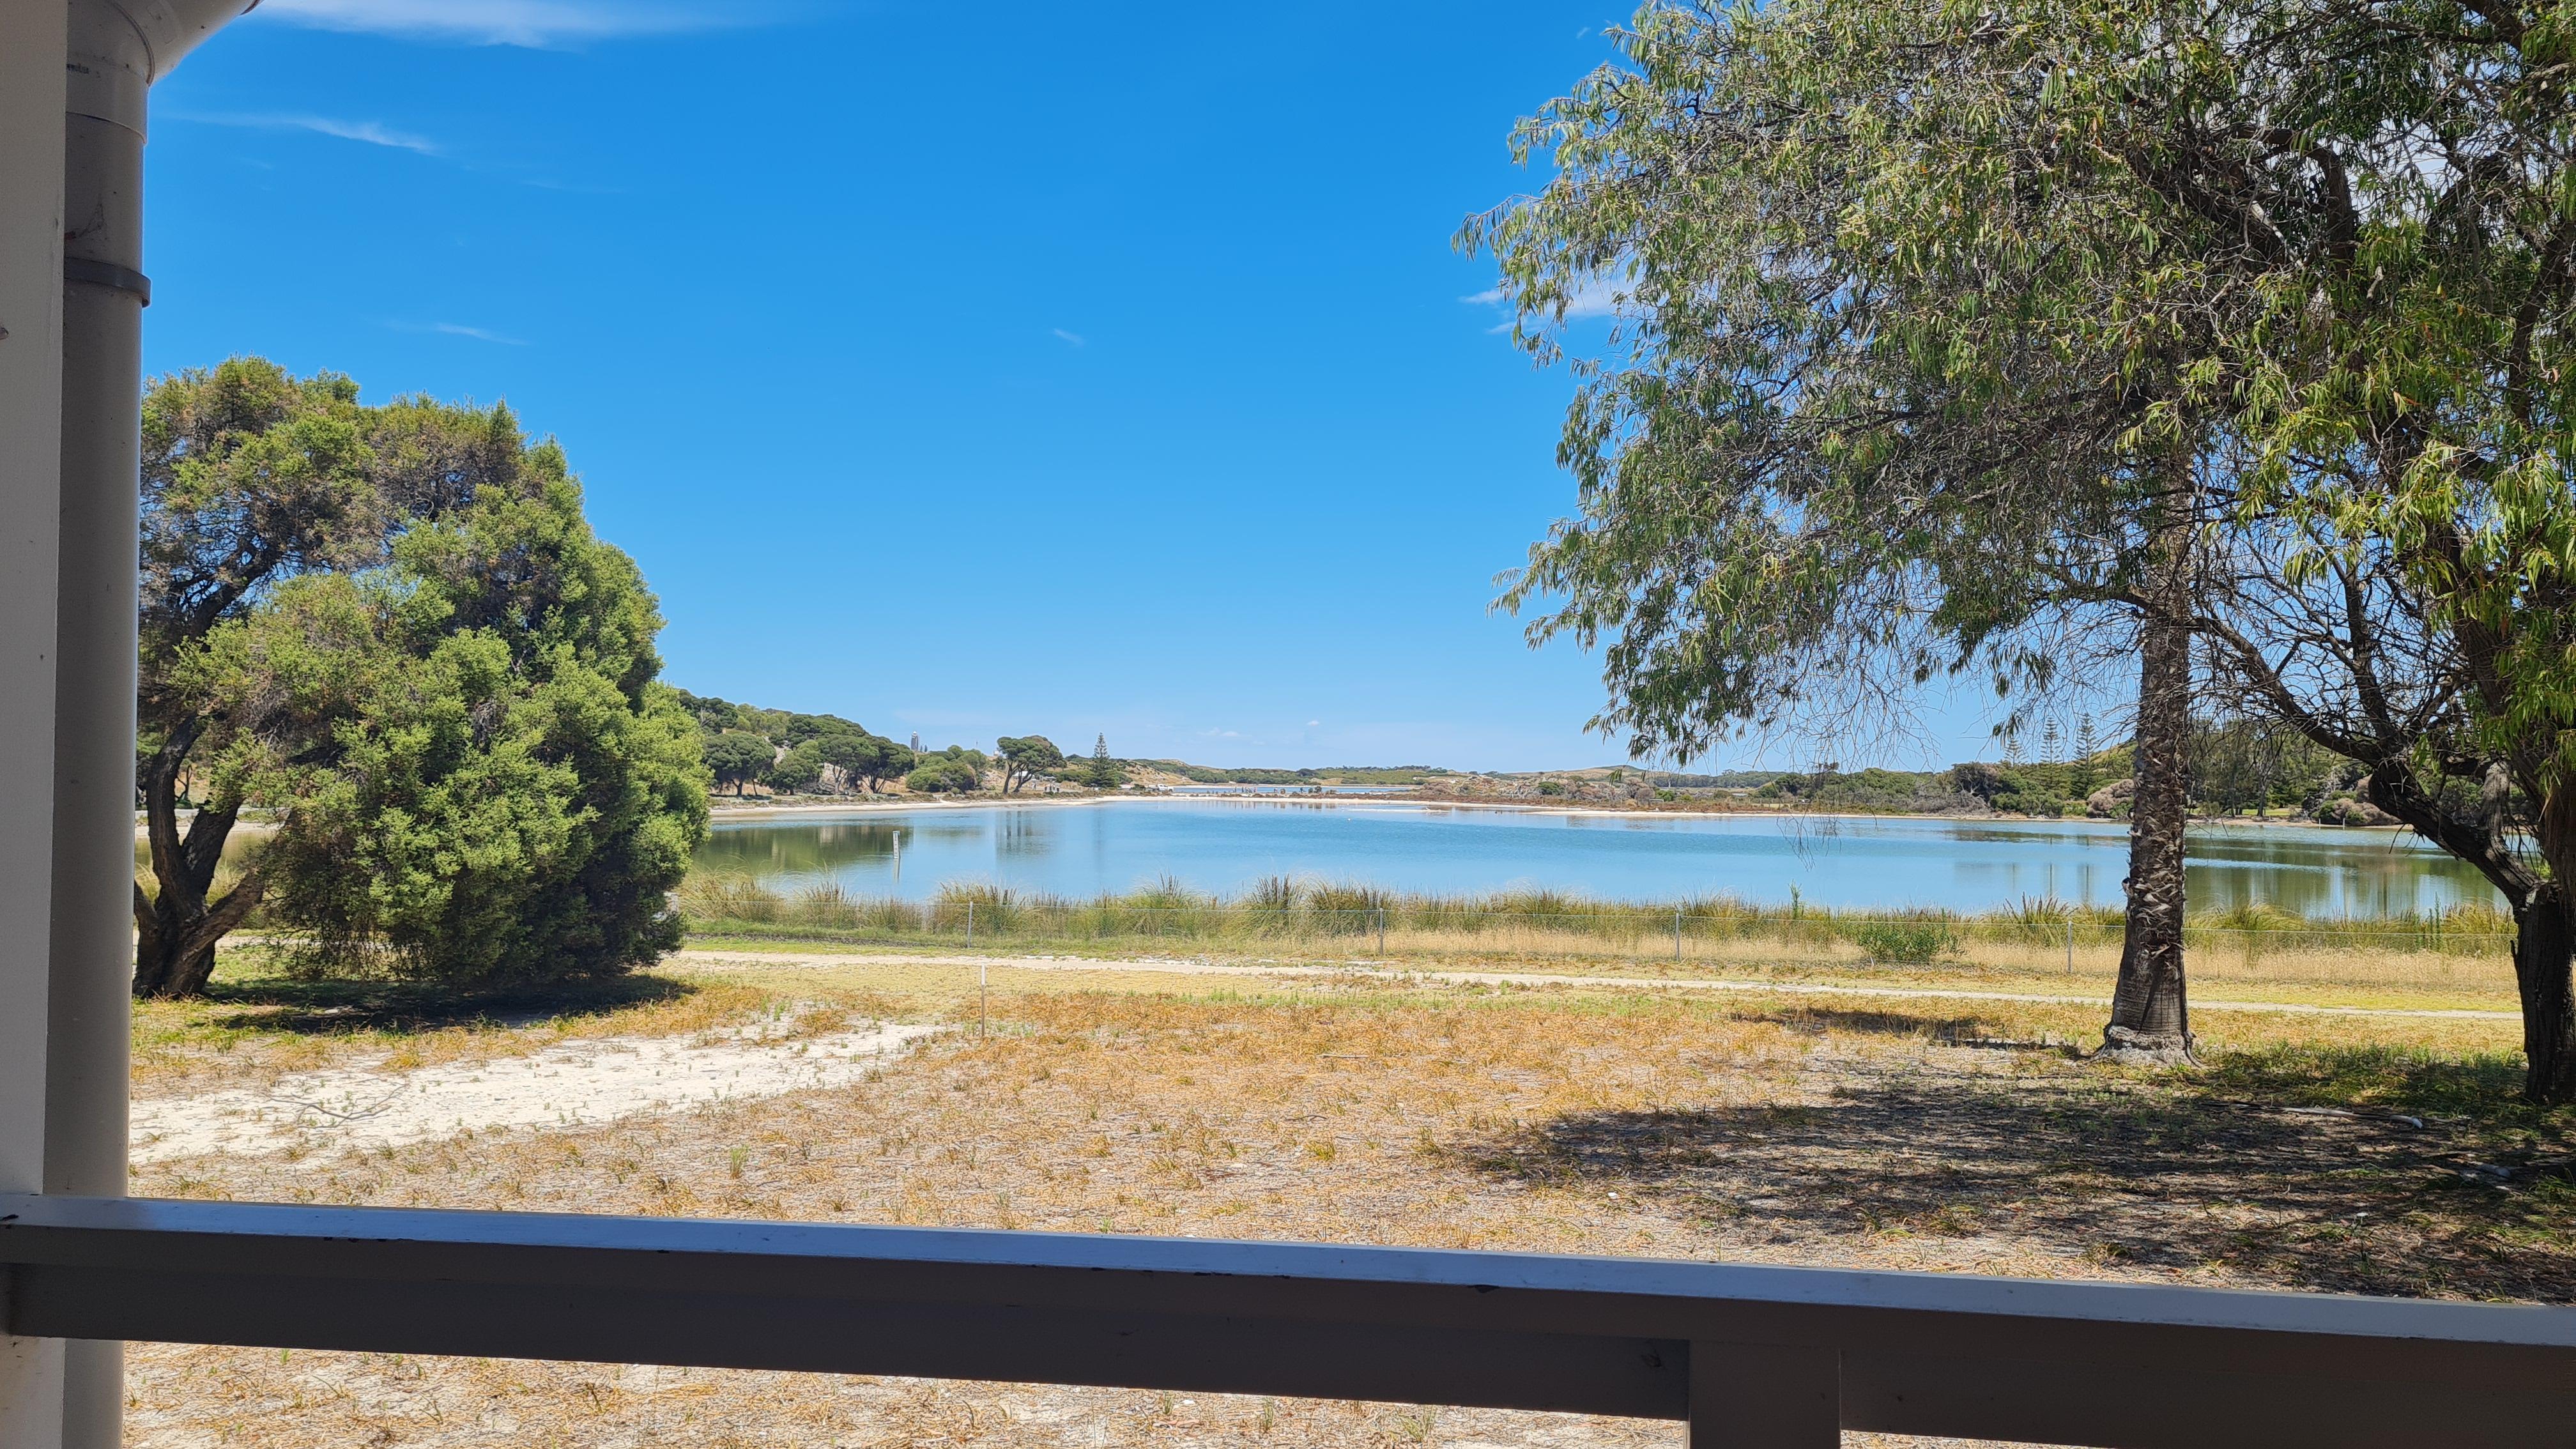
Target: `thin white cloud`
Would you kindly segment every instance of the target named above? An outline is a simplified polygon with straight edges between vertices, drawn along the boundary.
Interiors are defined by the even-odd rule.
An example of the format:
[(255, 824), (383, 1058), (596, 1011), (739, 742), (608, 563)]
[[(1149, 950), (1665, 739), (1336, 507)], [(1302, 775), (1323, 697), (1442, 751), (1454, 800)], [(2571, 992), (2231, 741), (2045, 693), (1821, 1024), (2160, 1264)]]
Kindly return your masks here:
[(1315, 728), (1320, 726), (1320, 720), (1311, 719), (1305, 723), (1307, 728)]
[(1087, 346), (1087, 340), (1081, 335), (1062, 328), (1050, 328), (1051, 334), (1056, 337), (1077, 348)]
[(385, 319), (381, 324), (399, 332), (452, 336), (505, 346), (529, 346), (529, 341), (485, 328), (445, 321), (423, 323), (401, 320)]
[(431, 323), (428, 330), (439, 334), (463, 337), (496, 344), (512, 346), (525, 346), (529, 344), (525, 340), (508, 336), (483, 328), (447, 322)]
[(166, 116), (177, 121), (252, 129), (304, 131), (356, 142), (432, 156), (444, 154), (436, 142), (415, 134), (392, 129), (374, 121), (345, 119), (305, 114), (180, 113)]
[(616, 38), (676, 34), (765, 23), (777, 15), (773, 6), (745, 3), (685, 3), (681, 0), (264, 0), (252, 14), (259, 18), (336, 31), (372, 33), (417, 39), (541, 48)]

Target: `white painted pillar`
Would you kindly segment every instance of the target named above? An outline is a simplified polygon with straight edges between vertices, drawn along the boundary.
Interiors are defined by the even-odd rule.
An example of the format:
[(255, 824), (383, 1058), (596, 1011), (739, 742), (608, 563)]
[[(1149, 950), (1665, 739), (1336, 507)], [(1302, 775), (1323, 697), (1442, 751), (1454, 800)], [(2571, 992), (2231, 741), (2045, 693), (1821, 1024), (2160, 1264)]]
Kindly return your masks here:
[[(3, 0), (15, 11), (52, 13), (6, 31), (13, 65), (47, 61), (54, 209), (47, 260), (59, 306), (52, 512), (35, 551), (49, 553), (48, 748), (1, 763), (50, 759), (50, 798), (22, 821), (47, 820), (45, 967), (38, 1060), (42, 1191), (118, 1197), (126, 1191), (130, 1014), (141, 314), (149, 293), (143, 269), (142, 159), (149, 87), (252, 0)], [(111, 1449), (122, 1440), (123, 1347), (115, 1342), (73, 1342), (54, 1351), (53, 1420), (61, 1449)]]
[[(66, 6), (63, 0), (0, 0), (0, 181), (0, 426), (0, 1188), (27, 1193), (43, 1187), (48, 1048), (53, 780), (59, 512)], [(63, 1444), (63, 1343), (0, 1336), (0, 1446), (57, 1449)]]
[[(62, 410), (52, 836), (53, 872), (44, 1192), (119, 1197), (126, 1192), (131, 978), (140, 360), (143, 294), (142, 163), (148, 91), (157, 60), (143, 30), (115, 0), (70, 0), (65, 71)], [(123, 1346), (113, 1341), (79, 1341), (64, 1346), (64, 1449), (111, 1449), (122, 1440)]]

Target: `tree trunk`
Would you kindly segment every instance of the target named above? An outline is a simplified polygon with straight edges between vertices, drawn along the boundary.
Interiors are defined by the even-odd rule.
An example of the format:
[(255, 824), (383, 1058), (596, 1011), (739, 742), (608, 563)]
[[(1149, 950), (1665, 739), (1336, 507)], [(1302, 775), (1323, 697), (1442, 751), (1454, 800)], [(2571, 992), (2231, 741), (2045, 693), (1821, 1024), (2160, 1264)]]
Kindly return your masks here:
[(182, 837), (176, 822), (176, 782), (193, 734), (176, 735), (141, 771), (150, 862), (157, 890), (148, 895), (138, 880), (133, 896), (137, 940), (133, 991), (136, 996), (168, 998), (203, 994), (214, 970), (217, 943), (246, 917), (264, 894), (265, 881), (256, 865), (221, 899), (207, 899), (225, 844), (237, 819), (238, 806), (201, 806)]
[(2527, 1067), (2525, 1097), (2538, 1104), (2576, 1103), (2576, 974), (2571, 974), (2571, 958), (2576, 958), (2576, 927), (2571, 926), (2569, 903), (2559, 882), (2552, 880), (2515, 912), (2517, 935), (2514, 960), (2523, 1018)]
[(2120, 1059), (2170, 1061), (2188, 1059), (2193, 1049), (2187, 1006), (2183, 944), (2185, 896), (2185, 829), (2188, 816), (2189, 760), (2191, 540), (2186, 526), (2167, 526), (2153, 543), (2154, 597), (2140, 624), (2140, 673), (2124, 941), (2110, 1020), (2102, 1050)]

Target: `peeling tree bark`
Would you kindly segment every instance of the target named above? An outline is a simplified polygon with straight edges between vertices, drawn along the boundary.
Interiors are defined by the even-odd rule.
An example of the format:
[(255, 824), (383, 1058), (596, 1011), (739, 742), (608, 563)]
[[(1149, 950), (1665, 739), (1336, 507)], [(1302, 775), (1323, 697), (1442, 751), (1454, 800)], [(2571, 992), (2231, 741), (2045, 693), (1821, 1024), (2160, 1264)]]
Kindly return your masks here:
[(2527, 1065), (2525, 1097), (2542, 1105), (2576, 1102), (2576, 968), (2576, 929), (2572, 929), (2568, 901), (2561, 883), (2553, 879), (2515, 912), (2517, 931), (2514, 961), (2523, 1019)]
[(2188, 1057), (2193, 1048), (2188, 1012), (2183, 945), (2185, 894), (2185, 830), (2188, 811), (2193, 559), (2189, 508), (2177, 505), (2150, 545), (2151, 591), (2140, 622), (2140, 672), (2124, 940), (2111, 1016), (2105, 1031), (2105, 1052), (2170, 1060)]

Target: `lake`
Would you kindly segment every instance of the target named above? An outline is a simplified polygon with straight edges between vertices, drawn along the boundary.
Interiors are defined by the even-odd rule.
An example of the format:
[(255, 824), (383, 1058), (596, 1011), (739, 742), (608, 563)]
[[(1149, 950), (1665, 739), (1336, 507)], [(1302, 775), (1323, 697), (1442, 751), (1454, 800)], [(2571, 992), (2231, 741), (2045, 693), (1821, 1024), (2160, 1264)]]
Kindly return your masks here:
[[(1698, 815), (1609, 815), (1363, 800), (1166, 798), (1073, 805), (1006, 805), (718, 821), (696, 860), (703, 870), (751, 875), (783, 891), (833, 881), (854, 894), (922, 899), (948, 880), (977, 880), (1072, 897), (1124, 891), (1168, 873), (1200, 891), (1233, 895), (1264, 875), (1374, 884), (1414, 893), (1471, 894), (1533, 886), (1604, 899), (1657, 900), (1724, 894), (1768, 905), (1799, 897), (1836, 908), (1940, 907), (1973, 912), (2040, 895), (2114, 906), (2121, 900), (2127, 840), (2119, 823)], [(2316, 827), (2197, 827), (2189, 837), (2188, 889), (2195, 910), (2264, 902), (2304, 915), (2370, 917), (2436, 912), (2464, 902), (2495, 904), (2498, 897), (2473, 870), (2405, 834)]]

